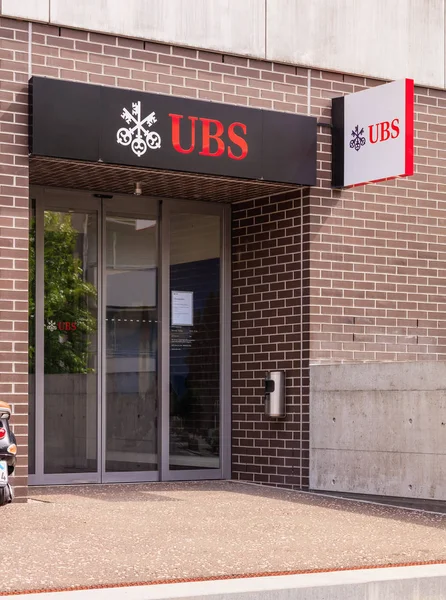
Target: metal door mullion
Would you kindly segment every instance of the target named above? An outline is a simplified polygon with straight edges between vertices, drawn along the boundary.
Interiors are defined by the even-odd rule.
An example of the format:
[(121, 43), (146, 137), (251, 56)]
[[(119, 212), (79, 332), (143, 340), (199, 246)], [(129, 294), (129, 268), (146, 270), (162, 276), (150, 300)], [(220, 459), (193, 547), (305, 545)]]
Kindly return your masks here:
[(170, 432), (169, 411), (170, 396), (169, 392), (170, 368), (170, 253), (170, 213), (168, 202), (163, 201), (160, 206), (160, 238), (158, 263), (160, 275), (160, 284), (158, 322), (160, 334), (159, 338), (158, 349), (160, 356), (160, 363), (158, 383), (158, 402), (160, 418), (158, 427), (159, 431), (159, 459), (160, 480), (164, 481), (169, 479), (169, 440)]
[(77, 485), (94, 484), (98, 483), (97, 478), (97, 472), (89, 472), (78, 475), (72, 473), (50, 474), (45, 474), (40, 479), (33, 475), (29, 476), (29, 484), (33, 486), (36, 485)]
[(231, 336), (231, 300), (232, 296), (231, 287), (231, 206), (224, 206), (221, 218), (221, 262), (220, 285), (220, 409), (220, 467), (222, 479), (230, 479), (232, 474), (231, 453)]
[(35, 278), (36, 289), (35, 290), (35, 345), (35, 432), (34, 436), (35, 450), (35, 477), (37, 481), (42, 482), (44, 475), (44, 207), (39, 196), (36, 199), (36, 217)]
[(136, 483), (155, 482), (159, 481), (159, 471), (158, 470), (154, 471), (121, 471), (110, 471), (105, 474), (105, 480), (101, 483)]
[(98, 313), (99, 329), (98, 333), (99, 337), (98, 342), (99, 358), (98, 362), (100, 377), (100, 385), (98, 391), (98, 463), (99, 479), (101, 483), (105, 483), (106, 475), (106, 371), (106, 278), (106, 212), (104, 208), (104, 200), (102, 200), (98, 215), (99, 219), (98, 262)]

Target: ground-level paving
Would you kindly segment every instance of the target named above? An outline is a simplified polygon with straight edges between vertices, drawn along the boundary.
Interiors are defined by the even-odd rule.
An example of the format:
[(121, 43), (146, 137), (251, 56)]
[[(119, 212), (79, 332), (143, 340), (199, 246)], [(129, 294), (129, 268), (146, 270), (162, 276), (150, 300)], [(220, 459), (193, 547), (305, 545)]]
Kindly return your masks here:
[(8, 549), (8, 575), (1, 580), (0, 591), (56, 589), (107, 584), (154, 582), (246, 574), (325, 570), (353, 567), (435, 561), (446, 561), (446, 516), (277, 489), (226, 482), (148, 484), (43, 488), (33, 488), (29, 504), (14, 504), (3, 509), (2, 543)]

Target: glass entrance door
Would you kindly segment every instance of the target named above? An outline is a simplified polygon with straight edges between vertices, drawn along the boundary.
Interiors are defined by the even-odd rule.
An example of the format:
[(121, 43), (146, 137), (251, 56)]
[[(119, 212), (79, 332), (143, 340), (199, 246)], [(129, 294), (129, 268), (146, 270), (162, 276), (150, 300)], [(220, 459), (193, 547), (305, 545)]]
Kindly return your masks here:
[(173, 201), (163, 204), (161, 232), (163, 260), (161, 264), (163, 297), (161, 385), (163, 400), (161, 476), (166, 480), (206, 479), (231, 477), (230, 412), (230, 261), (230, 212), (227, 207), (210, 203)]
[(133, 212), (128, 207), (124, 213), (122, 203), (114, 201), (106, 201), (104, 214), (105, 222), (105, 347), (104, 351), (105, 393), (105, 445), (105, 470), (103, 479), (107, 481), (138, 480), (148, 480), (158, 478), (158, 246), (158, 222), (156, 210), (152, 211), (137, 202)]
[(224, 206), (97, 194), (83, 192), (36, 188), (33, 195), (30, 235), (30, 327), (29, 362), (30, 484), (89, 483), (221, 478), (230, 476), (229, 371), (229, 318), (228, 255), (229, 221)]
[(101, 332), (99, 270), (100, 243), (99, 230), (99, 208), (97, 202), (68, 202), (65, 193), (53, 192), (42, 202), (39, 197), (34, 200), (30, 234), (30, 292), (29, 315), (30, 326), (29, 359), (30, 381), (30, 479), (40, 483), (98, 482), (100, 478), (99, 434), (100, 430), (99, 409), (99, 342)]

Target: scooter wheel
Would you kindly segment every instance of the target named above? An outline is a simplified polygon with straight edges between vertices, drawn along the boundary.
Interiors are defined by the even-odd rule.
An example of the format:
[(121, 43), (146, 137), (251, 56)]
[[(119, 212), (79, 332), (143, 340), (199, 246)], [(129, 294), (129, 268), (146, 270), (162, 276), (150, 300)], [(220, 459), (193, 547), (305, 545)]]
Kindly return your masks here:
[(12, 502), (13, 498), (13, 492), (11, 487), (9, 483), (7, 485), (1, 488), (0, 489), (0, 506), (4, 506)]

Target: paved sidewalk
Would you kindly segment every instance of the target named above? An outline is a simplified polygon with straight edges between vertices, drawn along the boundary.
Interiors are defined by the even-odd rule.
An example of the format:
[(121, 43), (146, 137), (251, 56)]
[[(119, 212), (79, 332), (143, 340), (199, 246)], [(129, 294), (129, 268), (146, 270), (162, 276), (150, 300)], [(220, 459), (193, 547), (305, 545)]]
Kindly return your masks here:
[(277, 572), (300, 571), (446, 560), (446, 515), (436, 515), (282, 490), (224, 482), (34, 488), (29, 504), (16, 504), (3, 508), (2, 543), (8, 551), (9, 575), (0, 582), (0, 591), (56, 589), (107, 584), (146, 582)]

